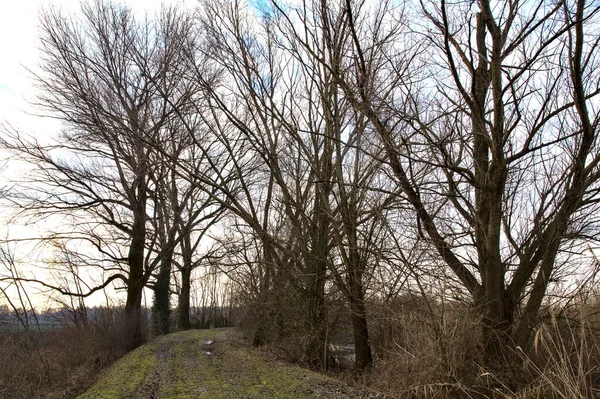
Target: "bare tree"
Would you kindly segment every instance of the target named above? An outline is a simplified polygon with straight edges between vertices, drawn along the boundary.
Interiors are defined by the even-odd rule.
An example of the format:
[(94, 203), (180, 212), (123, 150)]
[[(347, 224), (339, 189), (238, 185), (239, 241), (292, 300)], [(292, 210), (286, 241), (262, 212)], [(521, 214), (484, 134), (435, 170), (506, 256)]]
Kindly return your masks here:
[[(246, 233), (241, 227), (236, 233), (241, 246), (230, 248), (242, 258), (249, 259), (248, 279), (261, 282), (248, 286), (260, 303), (269, 304), (268, 295), (277, 295), (273, 287), (291, 287), (285, 292), (298, 294), (298, 301), (306, 304), (302, 318), (306, 337), (304, 360), (313, 367), (326, 368), (331, 359), (328, 348), (327, 282), (335, 275), (334, 281), (348, 298), (355, 327), (355, 341), (360, 353), (356, 360), (359, 368), (368, 367), (372, 361), (364, 301), (365, 283), (369, 275), (369, 256), (375, 252), (377, 226), (381, 219), (371, 217), (382, 213), (392, 195), (368, 195), (369, 191), (377, 191), (374, 182), (382, 164), (381, 160), (366, 154), (377, 147), (373, 145), (373, 132), (364, 116), (351, 110), (330, 70), (323, 68), (320, 60), (311, 58), (315, 53), (329, 58), (327, 44), (315, 36), (305, 49), (285, 37), (288, 32), (278, 29), (278, 20), (268, 19), (257, 25), (239, 2), (216, 2), (207, 4), (204, 23), (208, 46), (202, 54), (202, 61), (210, 60), (219, 79), (210, 80), (198, 72), (198, 79), (203, 83), (213, 115), (208, 123), (216, 133), (223, 149), (238, 172), (236, 189), (244, 196), (243, 203), (227, 186), (204, 175), (200, 179), (206, 185), (228, 193), (227, 207), (248, 226), (255, 239), (243, 238)], [(345, 46), (348, 40), (340, 34), (338, 46)], [(256, 239), (260, 240), (263, 251), (255, 251)], [(264, 184), (256, 182), (263, 175)], [(336, 267), (340, 261), (344, 268)]]
[(149, 210), (159, 208), (150, 194), (157, 191), (151, 176), (156, 165), (156, 151), (151, 143), (156, 142), (174, 114), (172, 105), (187, 100), (188, 94), (181, 87), (177, 69), (171, 67), (182, 54), (174, 38), (185, 33), (187, 20), (173, 10), (164, 10), (157, 20), (136, 18), (129, 9), (106, 2), (82, 5), (80, 17), (67, 17), (55, 9), (42, 14), (42, 73), (35, 77), (42, 92), (38, 103), (51, 116), (63, 121), (65, 127), (60, 138), (49, 144), (24, 139), (16, 134), (4, 144), (26, 160), (39, 165), (33, 180), (36, 190), (19, 198), (26, 213), (41, 216), (58, 213), (70, 217), (75, 233), (60, 233), (64, 239), (85, 241), (107, 260), (104, 264), (107, 278), (102, 285), (91, 290), (86, 295), (118, 279), (125, 284), (127, 295), (125, 307), (128, 345), (135, 348), (141, 341), (141, 308), (142, 294), (157, 262), (150, 260), (146, 246), (152, 232), (148, 230)]
[[(172, 263), (176, 266), (181, 276), (178, 298), (177, 323), (180, 329), (190, 329), (190, 304), (191, 278), (193, 270), (200, 265), (205, 258), (211, 256), (212, 250), (201, 248), (207, 234), (214, 225), (218, 223), (225, 209), (215, 198), (217, 194), (214, 186), (207, 194), (195, 176), (203, 174), (210, 166), (206, 155), (197, 150), (185, 127), (178, 122), (176, 134), (163, 144), (153, 143), (161, 149), (162, 163), (162, 172), (156, 177), (157, 197), (156, 203), (160, 205), (159, 216), (155, 219), (157, 229), (162, 232), (162, 242), (157, 245), (157, 253), (162, 256), (160, 269), (154, 286), (155, 296), (154, 308), (156, 312), (158, 330), (164, 333), (168, 331), (169, 315), (169, 300)], [(192, 130), (202, 130), (201, 124), (202, 119), (193, 114), (186, 117), (179, 108), (177, 121), (185, 117), (187, 128), (194, 126)], [(168, 246), (169, 252), (161, 251)]]
[[(0, 245), (0, 297), (7, 305), (25, 333), (25, 342), (27, 350), (31, 349), (32, 344), (31, 333), (36, 330), (40, 333), (40, 324), (38, 318), (38, 314), (31, 296), (26, 286), (26, 282), (22, 279), (23, 275), (16, 256), (16, 246), (12, 243), (3, 241)], [(43, 361), (47, 360), (44, 357)]]
[[(511, 342), (526, 348), (531, 339), (537, 313), (558, 265), (555, 259), (596, 234), (598, 171), (599, 155), (595, 136), (599, 119), (592, 104), (598, 93), (596, 55), (598, 8), (581, 0), (575, 3), (479, 2), (475, 8), (470, 3), (421, 2), (419, 11), (407, 10), (409, 15), (420, 16), (422, 24), (403, 25), (387, 2), (371, 13), (365, 5), (349, 1), (323, 4), (329, 14), (343, 20), (351, 41), (351, 52), (336, 64), (326, 63), (355, 109), (364, 115), (378, 133), (396, 183), (413, 209), (421, 234), (429, 239), (441, 258), (473, 300), (481, 313), (486, 360), (493, 366), (510, 355)], [(338, 28), (324, 17), (319, 24), (331, 37)]]

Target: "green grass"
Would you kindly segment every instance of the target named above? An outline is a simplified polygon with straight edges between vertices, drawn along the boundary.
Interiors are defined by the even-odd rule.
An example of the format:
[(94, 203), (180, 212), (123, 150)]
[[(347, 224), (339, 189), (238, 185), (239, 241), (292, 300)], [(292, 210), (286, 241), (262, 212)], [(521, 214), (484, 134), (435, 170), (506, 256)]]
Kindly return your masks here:
[[(296, 366), (267, 359), (241, 342), (232, 329), (218, 329), (214, 330), (196, 330), (172, 334), (161, 337), (127, 355), (108, 370), (92, 388), (78, 399), (113, 398), (215, 399), (241, 398), (246, 399), (261, 398), (302, 399), (325, 398), (357, 398), (380, 397), (372, 393), (347, 386), (340, 382)], [(211, 338), (216, 342), (210, 346), (204, 343)]]

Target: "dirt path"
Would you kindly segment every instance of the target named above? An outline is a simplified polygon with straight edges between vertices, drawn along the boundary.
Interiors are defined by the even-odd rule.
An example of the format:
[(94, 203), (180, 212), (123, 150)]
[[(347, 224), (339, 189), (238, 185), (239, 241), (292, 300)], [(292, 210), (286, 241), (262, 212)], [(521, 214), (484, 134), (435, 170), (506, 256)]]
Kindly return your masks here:
[(156, 340), (129, 354), (111, 367), (89, 391), (79, 397), (79, 399), (104, 398), (184, 399), (267, 398), (310, 399), (314, 398), (341, 399), (378, 398), (384, 397), (374, 393), (349, 387), (340, 382), (289, 364), (267, 360), (241, 342), (230, 328), (218, 330), (197, 330), (167, 335)]

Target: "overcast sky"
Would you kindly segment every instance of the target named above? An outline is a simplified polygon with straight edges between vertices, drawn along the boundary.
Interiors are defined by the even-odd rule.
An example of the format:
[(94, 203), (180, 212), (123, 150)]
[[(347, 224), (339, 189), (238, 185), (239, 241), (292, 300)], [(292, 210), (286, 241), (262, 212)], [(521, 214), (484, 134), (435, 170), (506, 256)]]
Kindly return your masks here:
[[(32, 98), (35, 94), (27, 68), (34, 69), (37, 62), (37, 37), (38, 15), (41, 8), (54, 6), (63, 8), (68, 11), (78, 11), (80, 0), (0, 0), (0, 120), (8, 122), (30, 133), (34, 130), (39, 134), (45, 134), (41, 130), (56, 127), (56, 125), (30, 115), (33, 111), (26, 100)], [(191, 8), (196, 4), (196, 0), (122, 0), (121, 2), (135, 10), (146, 11), (152, 11), (158, 9), (161, 4), (177, 4)]]

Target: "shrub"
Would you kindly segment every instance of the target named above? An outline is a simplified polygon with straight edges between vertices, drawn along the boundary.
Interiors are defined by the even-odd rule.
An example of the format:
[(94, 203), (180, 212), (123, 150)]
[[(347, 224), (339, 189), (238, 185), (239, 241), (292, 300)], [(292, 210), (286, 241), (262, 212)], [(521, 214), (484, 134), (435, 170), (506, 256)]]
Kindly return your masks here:
[(83, 392), (94, 383), (100, 371), (125, 354), (125, 342), (120, 334), (124, 328), (122, 309), (105, 308), (94, 310), (93, 315), (86, 323), (62, 325), (44, 329), (43, 326), (28, 331), (4, 330), (0, 332), (0, 397), (19, 399), (24, 398), (44, 398), (53, 399), (72, 398)]

